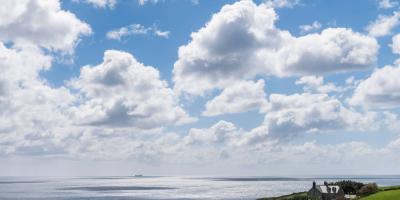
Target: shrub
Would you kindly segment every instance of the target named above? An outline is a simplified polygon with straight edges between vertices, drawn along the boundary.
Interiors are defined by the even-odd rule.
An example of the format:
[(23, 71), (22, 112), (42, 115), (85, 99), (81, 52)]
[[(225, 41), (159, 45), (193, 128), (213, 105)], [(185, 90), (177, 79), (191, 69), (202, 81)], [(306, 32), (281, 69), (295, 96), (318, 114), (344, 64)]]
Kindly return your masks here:
[(357, 192), (358, 195), (361, 196), (365, 196), (373, 194), (377, 192), (378, 192), (378, 187), (376, 183), (371, 183), (367, 184), (361, 187)]

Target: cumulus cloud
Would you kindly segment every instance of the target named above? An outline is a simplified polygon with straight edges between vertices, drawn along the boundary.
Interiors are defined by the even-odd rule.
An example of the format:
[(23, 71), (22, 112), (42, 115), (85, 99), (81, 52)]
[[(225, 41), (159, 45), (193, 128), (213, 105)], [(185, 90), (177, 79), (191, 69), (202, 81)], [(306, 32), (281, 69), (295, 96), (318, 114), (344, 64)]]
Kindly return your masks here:
[[(337, 90), (336, 86), (325, 82), (319, 74), (365, 68), (373, 65), (377, 48), (376, 40), (347, 29), (327, 29), (317, 34), (295, 37), (286, 31), (277, 29), (274, 24), (277, 17), (273, 9), (265, 5), (257, 6), (248, 0), (226, 6), (200, 31), (192, 34), (192, 42), (181, 48), (179, 59), (175, 65), (175, 75), (176, 87), (188, 92), (199, 94), (208, 89), (219, 88), (223, 91), (207, 103), (204, 115), (213, 115), (242, 112), (263, 108), (264, 122), (249, 132), (230, 122), (220, 121), (209, 127), (193, 128), (180, 134), (168, 132), (166, 127), (195, 121), (183, 108), (174, 92), (160, 76), (158, 69), (139, 62), (130, 53), (113, 50), (106, 51), (100, 64), (83, 67), (78, 77), (71, 80), (67, 86), (53, 87), (39, 74), (52, 68), (52, 51), (72, 52), (83, 36), (91, 33), (90, 27), (71, 13), (61, 9), (58, 0), (40, 1), (24, 0), (20, 2), (6, 1), (0, 6), (0, 145), (0, 155), (47, 156), (64, 156), (87, 159), (125, 159), (140, 163), (194, 164), (230, 163), (240, 165), (266, 167), (265, 163), (294, 163), (310, 167), (309, 163), (332, 166), (333, 161), (343, 164), (371, 160), (375, 163), (387, 155), (393, 155), (398, 146), (398, 140), (389, 144), (389, 149), (374, 148), (363, 142), (318, 145), (314, 142), (300, 143), (280, 143), (301, 134), (330, 131), (375, 129), (381, 118), (373, 112), (357, 112), (347, 107), (337, 99), (319, 93)], [(400, 76), (396, 67), (390, 67), (386, 75), (378, 75), (378, 70), (360, 85), (355, 94), (377, 95), (389, 93), (391, 95), (376, 100), (399, 102), (396, 96), (396, 78)], [(299, 78), (296, 84), (302, 84), (309, 93), (288, 95), (272, 94), (267, 100), (263, 80), (253, 81), (259, 75), (292, 76), (290, 75), (310, 75)], [(397, 131), (399, 118), (396, 113), (385, 112), (384, 124)], [(162, 31), (153, 30), (149, 32), (161, 36), (169, 35)], [(366, 90), (369, 81), (376, 81), (370, 92)], [(111, 1), (100, 1), (107, 7)], [(357, 82), (349, 79), (349, 85)]]
[(385, 15), (379, 15), (377, 20), (373, 22), (370, 23), (366, 28), (370, 35), (374, 37), (381, 37), (386, 36), (391, 34), (393, 29), (400, 24), (400, 13), (398, 12), (393, 12), (393, 15), (389, 16)]
[(203, 28), (191, 34), (192, 40), (186, 45), (179, 48), (179, 59), (175, 62), (173, 71), (176, 90), (195, 95), (203, 95), (205, 91), (217, 88), (223, 88), (238, 80), (251, 79), (257, 75), (275, 75), (281, 77), (295, 75), (311, 75), (331, 73), (365, 69), (375, 65), (377, 53), (379, 46), (374, 38), (354, 32), (350, 29), (340, 28), (328, 28), (317, 34), (311, 34), (299, 37), (294, 37), (287, 31), (276, 28), (275, 23), (277, 16), (273, 9), (264, 4), (258, 6), (251, 1), (241, 1), (230, 5), (226, 5), (217, 13), (213, 15), (211, 19)]
[(345, 107), (340, 101), (325, 94), (314, 94), (304, 93), (302, 94), (285, 95), (275, 94), (271, 94), (269, 98), (269, 106), (267, 110), (264, 122), (264, 126), (268, 135), (274, 138), (283, 139), (289, 139), (301, 133), (309, 133), (325, 131), (350, 130), (370, 130), (378, 128), (371, 125), (377, 117), (375, 113), (359, 113)]
[(194, 144), (213, 144), (234, 145), (237, 141), (239, 135), (240, 129), (238, 128), (232, 123), (224, 121), (219, 121), (219, 122), (215, 124), (209, 128), (198, 129), (194, 128), (190, 129), (188, 134), (184, 139), (185, 143), (193, 145)]
[(185, 123), (193, 120), (187, 114), (178, 104), (177, 100), (165, 81), (161, 80), (158, 70), (149, 66), (145, 66), (137, 61), (131, 54), (125, 52), (109, 50), (104, 53), (103, 63), (96, 66), (86, 66), (82, 68), (79, 78), (71, 81), (71, 86), (81, 92), (84, 99), (82, 104), (73, 112), (82, 124), (120, 126), (130, 126), (142, 128), (156, 128), (163, 125)]
[(323, 93), (338, 92), (342, 90), (343, 89), (337, 86), (333, 83), (324, 83), (324, 78), (321, 76), (304, 76), (295, 82), (295, 84), (300, 85), (304, 85), (303, 90), (307, 92), (313, 93), (315, 92), (319, 93)]
[[(116, 6), (119, 1), (120, 0), (72, 0), (75, 2), (81, 2), (89, 4), (97, 8), (108, 8), (112, 9)], [(142, 6), (146, 4), (147, 3), (151, 3), (155, 4), (159, 2), (159, 0), (137, 0), (138, 5)]]
[(59, 129), (69, 124), (67, 111), (75, 99), (65, 87), (53, 88), (48, 85), (46, 81), (41, 79), (39, 73), (51, 67), (51, 57), (43, 54), (41, 50), (35, 46), (15, 46), (8, 48), (0, 43), (0, 62), (0, 69), (2, 72), (0, 76), (0, 136), (0, 145), (7, 154), (40, 155), (48, 155), (57, 154), (65, 150), (61, 147), (56, 145), (57, 139), (60, 135)]
[(384, 118), (384, 122), (383, 122), (386, 128), (391, 131), (396, 133), (400, 133), (400, 116), (397, 114), (389, 111), (385, 111), (384, 113), (383, 111)]
[(361, 105), (368, 108), (380, 108), (384, 109), (391, 108), (395, 108), (400, 106), (400, 88), (399, 90), (400, 82), (400, 68), (392, 66), (386, 66), (382, 68), (377, 69), (366, 79), (361, 82), (357, 87), (350, 101), (354, 105)]
[(294, 7), (294, 6), (299, 4), (300, 2), (300, 0), (265, 0), (265, 4), (270, 7), (275, 8), (286, 8), (284, 7), (290, 8)]
[[(237, 127), (230, 122), (224, 121), (220, 121), (208, 128), (203, 128), (199, 129), (195, 128), (191, 129), (188, 134), (181, 139), (176, 140), (168, 146), (169, 154), (160, 154), (163, 161), (175, 163), (195, 164), (230, 163), (231, 166), (240, 166), (241, 161), (246, 160), (245, 167), (258, 166), (267, 164), (276, 166), (283, 165), (290, 163), (303, 164), (309, 168), (309, 163), (320, 166), (326, 164), (331, 166), (340, 163), (340, 166), (351, 160), (365, 161), (367, 157), (373, 157), (379, 159), (390, 159), (397, 152), (386, 147), (380, 148), (375, 148), (364, 142), (357, 141), (342, 143), (320, 145), (312, 141), (301, 143), (293, 143), (289, 142), (284, 144), (271, 141), (261, 129), (248, 132)], [(395, 147), (396, 145), (390, 145)]]
[(264, 89), (264, 80), (259, 80), (256, 82), (251, 81), (245, 82), (239, 82), (228, 87), (223, 90), (219, 95), (215, 97), (211, 100), (206, 103), (206, 109), (203, 113), (203, 115), (208, 116), (212, 116), (231, 113), (239, 113), (244, 112), (255, 109), (260, 109), (267, 104), (266, 95)]
[(400, 149), (400, 138), (397, 139), (389, 143), (388, 147), (391, 148), (396, 149)]
[(50, 69), (53, 61), (52, 52), (72, 53), (81, 37), (91, 33), (90, 26), (78, 19), (73, 13), (60, 9), (60, 2), (56, 0), (38, 1), (25, 0), (23, 1), (4, 1), (0, 6), (0, 14), (1, 18), (0, 27), (0, 72), (0, 119), (0, 145), (5, 153), (40, 155), (60, 154), (65, 150), (59, 143), (59, 139), (66, 132), (60, 131), (70, 124), (68, 110), (75, 100), (75, 96), (65, 87), (51, 87), (47, 81), (41, 77), (40, 73)]
[(168, 38), (170, 34), (170, 31), (164, 31), (160, 30), (155, 26), (150, 27), (146, 27), (140, 24), (134, 24), (114, 30), (108, 32), (106, 35), (108, 39), (119, 40), (120, 40), (125, 37), (127, 37), (133, 35), (146, 35), (150, 34), (154, 36), (164, 38)]
[(91, 126), (83, 128), (81, 127), (76, 127), (70, 130), (69, 136), (62, 138), (63, 147), (68, 154), (76, 158), (87, 159), (116, 160), (121, 160), (128, 159), (140, 162), (147, 163), (162, 162), (164, 157), (175, 151), (179, 138), (177, 134), (160, 131), (159, 129), (151, 130), (147, 130), (137, 129), (133, 127), (118, 128), (108, 127), (99, 127)]
[(378, 0), (378, 5), (380, 9), (389, 9), (394, 7), (398, 5), (398, 3), (391, 0)]
[[(45, 79), (41, 77), (41, 73), (51, 68), (53, 59), (53, 52), (73, 53), (74, 49), (81, 37), (91, 33), (90, 26), (81, 21), (73, 14), (60, 8), (60, 3), (54, 0), (44, 1), (34, 1), (26, 0), (21, 2), (7, 1), (0, 5), (0, 16), (4, 19), (0, 23), (0, 66), (1, 72), (0, 77), (0, 138), (1, 154), (19, 155), (80, 156), (94, 157), (109, 156), (103, 149), (111, 150), (116, 153), (115, 157), (123, 157), (127, 156), (140, 157), (140, 149), (143, 158), (151, 157), (152, 151), (146, 145), (158, 140), (150, 138), (160, 133), (152, 133), (169, 125), (186, 123), (194, 120), (183, 110), (166, 82), (160, 79), (158, 70), (140, 63), (131, 55), (125, 52), (113, 51), (105, 51), (104, 62), (96, 66), (83, 66), (80, 76), (70, 81), (68, 86), (52, 87)], [(142, 133), (146, 128), (146, 138), (140, 143), (130, 141), (132, 149), (116, 152), (116, 147), (122, 143), (130, 140), (133, 135)], [(164, 35), (161, 31), (155, 34)], [(136, 150), (136, 154), (131, 153)]]
[[(220, 121), (209, 127), (203, 128), (193, 128), (189, 130), (187, 134), (182, 135), (155, 131), (145, 133), (135, 134), (129, 129), (92, 128), (86, 129), (72, 139), (64, 141), (70, 142), (68, 150), (72, 154), (82, 158), (117, 159), (127, 159), (150, 165), (161, 164), (179, 165), (184, 164), (188, 166), (203, 164), (201, 165), (229, 164), (236, 167), (241, 166), (250, 167), (270, 165), (277, 166), (293, 163), (309, 166), (311, 162), (313, 166), (326, 164), (333, 165), (341, 165), (356, 160), (362, 161), (371, 160), (366, 158), (389, 159), (391, 156), (396, 154), (395, 148), (390, 149), (382, 148), (374, 148), (366, 143), (357, 141), (333, 144), (326, 144), (320, 145), (314, 141), (295, 143), (287, 143), (283, 144), (269, 141), (261, 137), (255, 139), (252, 144), (247, 138), (250, 133), (239, 128), (230, 122), (224, 121)], [(244, 165), (242, 160), (247, 160)], [(129, 148), (119, 148), (125, 146)], [(331, 156), (323, 156), (328, 154)]]
[(117, 3), (117, 0), (74, 0), (72, 1), (78, 2), (82, 2), (93, 5), (94, 7), (103, 8), (109, 8), (113, 9)]
[(390, 45), (392, 49), (392, 52), (395, 54), (400, 54), (400, 34), (398, 34), (392, 37), (392, 44)]
[[(158, 71), (154, 67), (145, 66), (137, 61), (128, 53), (110, 50), (105, 52), (104, 62), (96, 66), (83, 66), (80, 76), (70, 81), (71, 88), (67, 87), (51, 88), (46, 81), (40, 78), (40, 72), (47, 69), (51, 66), (51, 57), (43, 54), (37, 46), (8, 48), (1, 44), (0, 55), (8, 59), (0, 59), (0, 68), (3, 72), (0, 76), (0, 137), (1, 154), (12, 155), (71, 156), (76, 158), (123, 159), (129, 158), (145, 162), (159, 161), (165, 155), (177, 148), (178, 136), (161, 131), (164, 127), (191, 122), (196, 119), (189, 117), (180, 105), (165, 81), (160, 80)], [(130, 148), (118, 148), (122, 145)], [(160, 150), (160, 146), (166, 146)]]
[(138, 0), (139, 5), (145, 5), (147, 3), (157, 3), (160, 1), (158, 0)]
[(169, 38), (170, 34), (170, 31), (167, 31), (155, 30), (154, 33), (156, 36), (164, 38)]
[(303, 34), (317, 31), (317, 30), (321, 29), (321, 24), (317, 21), (315, 21), (311, 24), (305, 25), (301, 25), (299, 26), (300, 32), (301, 33)]
[[(229, 145), (245, 146), (266, 145), (277, 145), (282, 142), (286, 143), (304, 134), (319, 134), (328, 132), (349, 131), (361, 131), (365, 132), (378, 130), (389, 123), (394, 124), (398, 119), (396, 115), (389, 113), (383, 115), (375, 112), (363, 112), (357, 111), (345, 106), (337, 99), (326, 94), (320, 94), (303, 93), (290, 95), (276, 94), (271, 94), (264, 108), (265, 116), (263, 123), (257, 127), (249, 131), (244, 131), (230, 123), (223, 122), (224, 127), (229, 127), (231, 139)], [(190, 133), (185, 140), (189, 143), (196, 143), (192, 140), (199, 142), (211, 141), (210, 137), (215, 139), (216, 127), (220, 127), (218, 122), (217, 124), (208, 129), (193, 129), (193, 133), (189, 132)], [(391, 128), (392, 131), (396, 129)]]
[(72, 52), (75, 46), (79, 40), (80, 36), (91, 34), (91, 29), (89, 25), (81, 21), (73, 14), (67, 11), (61, 9), (59, 0), (38, 1), (32, 0), (25, 0), (23, 1), (4, 1), (0, 6), (0, 15), (2, 19), (0, 23), (0, 40), (4, 42), (23, 43), (31, 43), (52, 50)]

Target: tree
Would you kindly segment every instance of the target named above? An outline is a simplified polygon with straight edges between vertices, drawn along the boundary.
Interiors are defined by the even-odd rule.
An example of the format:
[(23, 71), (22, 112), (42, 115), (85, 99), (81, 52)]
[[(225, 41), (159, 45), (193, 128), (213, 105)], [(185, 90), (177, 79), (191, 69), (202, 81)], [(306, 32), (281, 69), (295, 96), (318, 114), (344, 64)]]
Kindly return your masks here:
[(376, 183), (370, 183), (368, 184), (367, 184), (363, 186), (357, 191), (357, 195), (362, 196), (367, 196), (375, 193), (378, 192), (378, 187)]
[(340, 186), (343, 190), (345, 194), (357, 194), (357, 191), (361, 189), (364, 185), (363, 183), (349, 180), (341, 180), (343, 181), (338, 181), (330, 184), (335, 185), (336, 185)]

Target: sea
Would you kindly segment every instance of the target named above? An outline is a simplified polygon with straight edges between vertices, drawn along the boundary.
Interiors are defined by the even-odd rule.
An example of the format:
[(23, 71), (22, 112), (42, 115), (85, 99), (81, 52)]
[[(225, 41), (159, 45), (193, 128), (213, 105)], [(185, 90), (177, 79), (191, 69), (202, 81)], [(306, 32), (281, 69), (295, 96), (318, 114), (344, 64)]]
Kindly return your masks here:
[(6, 177), (0, 177), (0, 200), (157, 200), (161, 199), (166, 200), (234, 200), (251, 200), (263, 197), (269, 197), (305, 191), (311, 188), (313, 180), (320, 184), (326, 181), (330, 182), (338, 180), (353, 180), (367, 183), (374, 182), (381, 186), (387, 186), (400, 185), (400, 175), (387, 175), (381, 176), (375, 175), (373, 176), (318, 176), (288, 177), (202, 177), (176, 176), (147, 176), (137, 177), (133, 176), (109, 177)]

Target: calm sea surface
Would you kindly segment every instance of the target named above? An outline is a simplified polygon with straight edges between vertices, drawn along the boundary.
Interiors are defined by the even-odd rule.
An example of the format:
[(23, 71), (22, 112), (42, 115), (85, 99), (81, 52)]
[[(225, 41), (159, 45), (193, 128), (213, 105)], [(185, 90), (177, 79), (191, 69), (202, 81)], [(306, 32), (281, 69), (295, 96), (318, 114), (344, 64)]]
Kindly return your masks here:
[(329, 176), (325, 177), (298, 177), (294, 178), (266, 177), (226, 177), (222, 178), (202, 177), (77, 177), (73, 178), (49, 177), (0, 177), (0, 200), (9, 200), (23, 199), (32, 200), (36, 199), (53, 200), (126, 200), (137, 199), (135, 200), (172, 199), (255, 199), (261, 197), (273, 196), (308, 190), (311, 186), (313, 179), (321, 183), (324, 181), (333, 181), (339, 179), (350, 179), (368, 183), (372, 181), (384, 186), (395, 185), (400, 185), (400, 176), (360, 176), (356, 177), (344, 176), (338, 177)]

